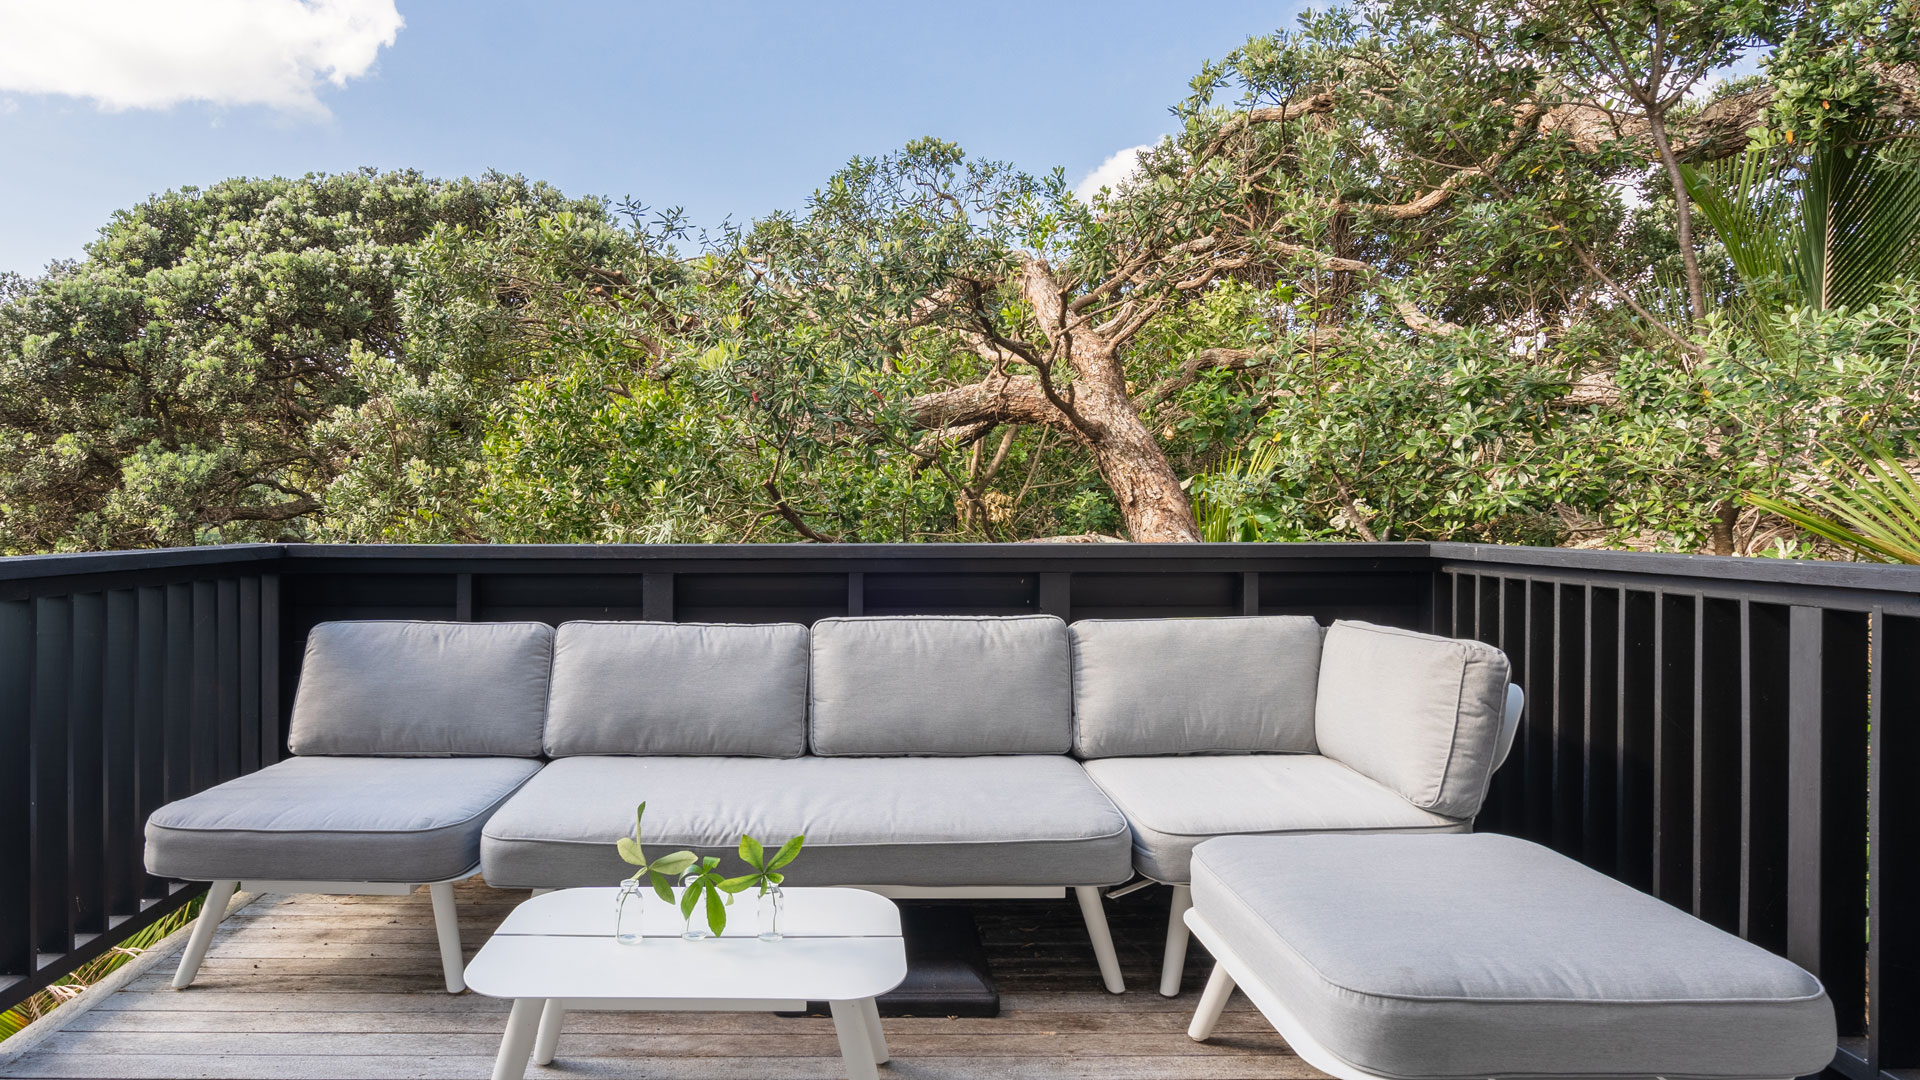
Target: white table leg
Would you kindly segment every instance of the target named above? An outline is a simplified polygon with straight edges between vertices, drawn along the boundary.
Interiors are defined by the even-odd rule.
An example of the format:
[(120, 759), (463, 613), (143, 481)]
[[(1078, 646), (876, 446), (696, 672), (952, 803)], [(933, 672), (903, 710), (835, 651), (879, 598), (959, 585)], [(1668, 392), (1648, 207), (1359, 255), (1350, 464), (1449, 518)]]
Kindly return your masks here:
[(547, 999), (541, 1016), (532, 1054), (532, 1064), (545, 1066), (552, 1063), (557, 1049), (557, 1041), (560, 1036), (565, 1009), (561, 999)]
[(849, 1080), (879, 1080), (871, 1034), (861, 1003), (857, 1001), (832, 1001), (830, 1005), (841, 1052)]
[(877, 1007), (875, 998), (866, 998), (859, 1003), (868, 1031), (873, 1057), (877, 1064), (885, 1064), (891, 1059)]
[(542, 1012), (543, 999), (514, 999), (491, 1080), (523, 1080), (530, 1052)]

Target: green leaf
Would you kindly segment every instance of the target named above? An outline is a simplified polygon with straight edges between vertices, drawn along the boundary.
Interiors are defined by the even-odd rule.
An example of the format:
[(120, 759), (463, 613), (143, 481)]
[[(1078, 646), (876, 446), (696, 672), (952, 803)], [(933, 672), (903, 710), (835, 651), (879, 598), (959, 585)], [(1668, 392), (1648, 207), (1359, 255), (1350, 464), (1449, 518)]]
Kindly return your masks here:
[(788, 840), (776, 853), (766, 866), (767, 871), (778, 869), (790, 863), (798, 856), (804, 843), (804, 835), (796, 835)]
[(709, 887), (707, 891), (706, 912), (710, 929), (717, 936), (723, 932), (727, 919), (726, 906), (717, 890)]
[(738, 852), (742, 860), (755, 869), (764, 869), (765, 853), (762, 845), (757, 839), (743, 834), (739, 841)]
[(650, 864), (650, 869), (672, 876), (678, 876), (694, 865), (698, 858), (692, 851), (682, 850), (658, 858)]
[(677, 901), (673, 894), (670, 879), (658, 871), (649, 869), (648, 876), (657, 895), (670, 905)]
[(627, 863), (643, 867), (646, 863), (640, 844), (628, 836), (617, 839), (616, 846), (621, 858)]
[(756, 874), (750, 874), (723, 880), (718, 887), (729, 894), (736, 894), (752, 886), (758, 882), (762, 875)]
[(679, 907), (683, 917), (690, 918), (694, 907), (705, 885), (697, 879), (685, 888), (679, 900)]

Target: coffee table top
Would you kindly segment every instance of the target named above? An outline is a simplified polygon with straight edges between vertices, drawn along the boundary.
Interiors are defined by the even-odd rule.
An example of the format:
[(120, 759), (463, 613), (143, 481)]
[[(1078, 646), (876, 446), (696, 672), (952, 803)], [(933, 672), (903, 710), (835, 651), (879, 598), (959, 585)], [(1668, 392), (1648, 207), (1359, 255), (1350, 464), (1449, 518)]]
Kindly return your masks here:
[(759, 999), (850, 1001), (876, 996), (894, 988), (905, 978), (906, 965), (897, 906), (885, 897), (854, 888), (787, 888), (780, 941), (767, 942), (757, 939), (754, 895), (742, 894), (730, 909), (727, 930), (718, 938), (688, 942), (678, 937), (684, 922), (678, 910), (647, 890), (628, 902), (645, 904), (641, 945), (621, 945), (613, 939), (617, 887), (563, 889), (527, 900), (513, 910), (466, 969), (467, 986), (479, 994), (505, 998), (617, 999), (727, 1002)]

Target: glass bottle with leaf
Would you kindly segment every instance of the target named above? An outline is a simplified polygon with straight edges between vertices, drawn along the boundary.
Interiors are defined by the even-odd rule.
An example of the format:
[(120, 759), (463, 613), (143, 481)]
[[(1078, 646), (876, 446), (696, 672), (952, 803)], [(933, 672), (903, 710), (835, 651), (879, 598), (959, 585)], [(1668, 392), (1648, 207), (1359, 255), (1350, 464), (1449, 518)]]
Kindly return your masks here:
[(720, 887), (730, 893), (737, 893), (749, 888), (757, 888), (756, 902), (757, 936), (764, 941), (776, 941), (781, 939), (780, 919), (784, 911), (783, 875), (781, 869), (792, 863), (804, 846), (804, 835), (793, 836), (770, 857), (765, 852), (764, 845), (753, 837), (742, 835), (738, 848), (739, 857), (751, 868), (751, 873), (726, 880)]
[(646, 804), (643, 800), (636, 808), (636, 823), (633, 837), (621, 837), (615, 844), (622, 861), (639, 868), (622, 882), (616, 901), (615, 938), (622, 944), (636, 945), (641, 943), (644, 902), (640, 897), (643, 873), (649, 880), (654, 890), (670, 904), (676, 903), (670, 884), (674, 876), (681, 874), (700, 860), (690, 851), (677, 851), (651, 861), (646, 859), (642, 845), (643, 823)]

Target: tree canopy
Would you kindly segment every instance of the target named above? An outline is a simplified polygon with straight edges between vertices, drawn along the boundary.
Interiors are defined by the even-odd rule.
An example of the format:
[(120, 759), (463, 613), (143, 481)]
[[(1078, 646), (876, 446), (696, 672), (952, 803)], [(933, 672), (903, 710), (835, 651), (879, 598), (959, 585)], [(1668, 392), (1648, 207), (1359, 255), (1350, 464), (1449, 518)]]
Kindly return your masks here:
[[(170, 193), (114, 218), (83, 261), (0, 286), (0, 544), (17, 551), (248, 539), (584, 541), (1022, 539), (1065, 535), (1149, 540), (1245, 539), (1434, 537), (1754, 552), (1795, 543), (1791, 526), (1741, 505), (1741, 492), (1815, 483), (1827, 467), (1819, 446), (1841, 432), (1903, 444), (1920, 431), (1912, 387), (1920, 297), (1898, 250), (1842, 304), (1814, 304), (1754, 275), (1724, 211), (1746, 197), (1743, 175), (1773, 210), (1838, 160), (1897, 194), (1918, 175), (1908, 147), (1920, 114), (1913, 0), (1788, 5), (1371, 0), (1312, 13), (1205, 66), (1132, 177), (1084, 201), (1059, 172), (1035, 176), (931, 137), (841, 169), (798, 211), (695, 237), (674, 214), (562, 195), (517, 177), (443, 183), (404, 173), (241, 181)], [(1759, 74), (1722, 77), (1743, 56)]]

